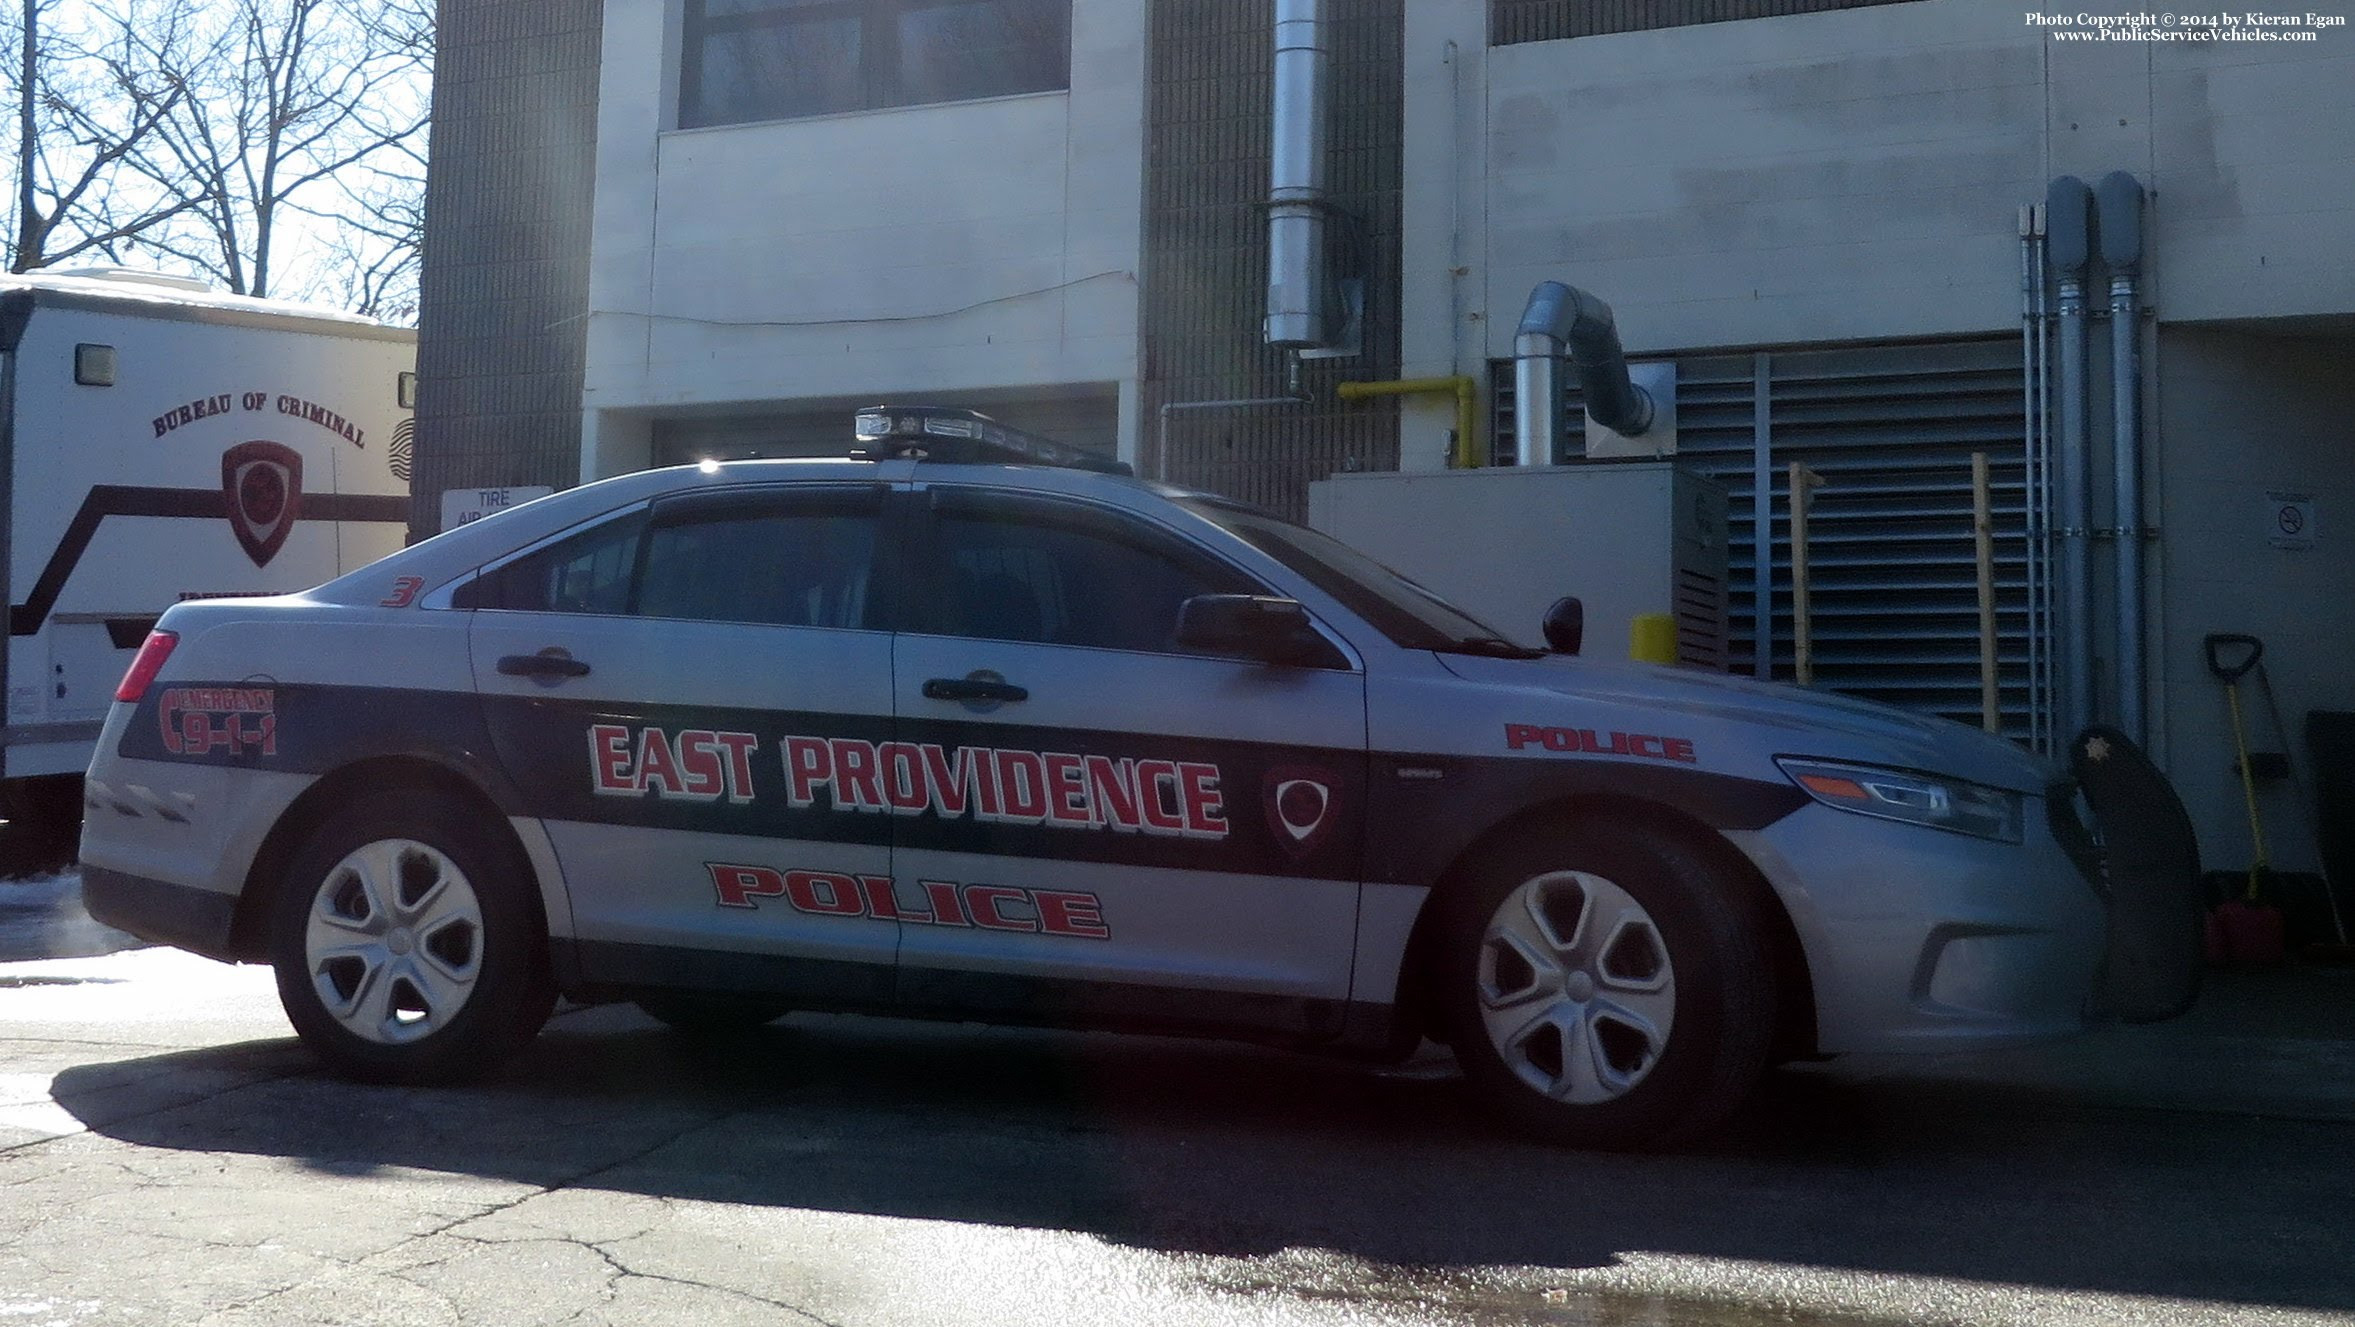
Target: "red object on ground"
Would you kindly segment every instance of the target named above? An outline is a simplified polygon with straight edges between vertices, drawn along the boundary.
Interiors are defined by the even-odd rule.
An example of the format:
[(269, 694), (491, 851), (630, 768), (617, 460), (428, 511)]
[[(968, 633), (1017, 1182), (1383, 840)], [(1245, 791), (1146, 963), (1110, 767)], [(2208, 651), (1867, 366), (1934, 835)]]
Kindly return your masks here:
[(2282, 914), (2276, 907), (2235, 899), (2220, 904), (2208, 915), (2206, 931), (2206, 953), (2211, 962), (2274, 963), (2284, 961), (2287, 955)]

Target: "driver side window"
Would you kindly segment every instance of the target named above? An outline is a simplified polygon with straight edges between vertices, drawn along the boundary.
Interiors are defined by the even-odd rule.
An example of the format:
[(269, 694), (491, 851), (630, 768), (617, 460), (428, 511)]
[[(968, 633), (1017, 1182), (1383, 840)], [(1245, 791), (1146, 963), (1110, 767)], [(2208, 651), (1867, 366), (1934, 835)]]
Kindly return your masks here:
[(947, 494), (935, 501), (925, 591), (913, 606), (912, 630), (926, 634), (1153, 653), (1184, 653), (1174, 639), (1180, 604), (1192, 596), (1221, 593), (1263, 593), (1249, 577), (1138, 522), (1065, 504), (1007, 497)]

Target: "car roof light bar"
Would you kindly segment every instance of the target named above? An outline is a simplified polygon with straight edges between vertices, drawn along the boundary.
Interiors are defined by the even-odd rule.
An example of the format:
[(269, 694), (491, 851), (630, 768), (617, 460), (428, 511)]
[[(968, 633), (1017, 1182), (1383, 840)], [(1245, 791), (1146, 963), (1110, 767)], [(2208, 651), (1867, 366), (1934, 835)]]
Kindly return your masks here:
[(1133, 474), (1131, 467), (1070, 445), (1006, 426), (976, 411), (955, 407), (878, 405), (857, 410), (853, 427), (858, 445), (852, 456), (872, 460), (910, 458), (949, 463), (1008, 463), (1044, 465), (1122, 475)]

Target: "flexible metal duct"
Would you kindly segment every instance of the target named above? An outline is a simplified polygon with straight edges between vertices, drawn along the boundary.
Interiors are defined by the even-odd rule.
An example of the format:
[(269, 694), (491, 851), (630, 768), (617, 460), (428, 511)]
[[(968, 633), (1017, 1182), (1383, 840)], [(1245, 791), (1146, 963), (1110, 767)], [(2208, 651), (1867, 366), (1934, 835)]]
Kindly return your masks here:
[(1275, 0), (1273, 92), (1271, 114), (1271, 172), (1268, 205), (1269, 269), (1264, 330), (1269, 345), (1300, 348), (1327, 346), (1333, 341), (1334, 302), (1328, 255), (1326, 129), (1330, 91), (1329, 59), (1324, 46), (1323, 0)]
[(2094, 661), (2091, 601), (2091, 481), (2087, 410), (2087, 362), (2086, 271), (2091, 252), (2092, 202), (2090, 189), (2076, 176), (2061, 176), (2049, 183), (2047, 205), (2047, 254), (2057, 276), (2060, 379), (2054, 494), (2057, 579), (2060, 588), (2057, 621), (2056, 732), (2065, 741), (2090, 724), (2093, 708)]
[(2143, 186), (2128, 172), (2116, 171), (2104, 177), (2097, 188), (2100, 252), (2110, 272), (2110, 306), (2112, 339), (2113, 471), (2116, 538), (2115, 575), (2118, 727), (2139, 744), (2145, 740), (2143, 536), (2139, 428), (2140, 373), (2137, 280), (2143, 253), (2142, 230)]
[(1587, 416), (1612, 431), (1631, 436), (1646, 432), (1655, 416), (1655, 404), (1649, 394), (1631, 381), (1610, 307), (1594, 295), (1558, 282), (1545, 281), (1532, 290), (1515, 337), (1516, 459), (1520, 465), (1551, 465), (1559, 453), (1562, 434), (1559, 376), (1560, 361), (1567, 352), (1578, 369)]

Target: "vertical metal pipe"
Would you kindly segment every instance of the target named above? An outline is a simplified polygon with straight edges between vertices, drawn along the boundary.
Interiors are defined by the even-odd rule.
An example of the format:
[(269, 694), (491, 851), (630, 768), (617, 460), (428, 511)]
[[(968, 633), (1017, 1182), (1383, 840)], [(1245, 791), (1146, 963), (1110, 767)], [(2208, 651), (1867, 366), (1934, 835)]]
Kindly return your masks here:
[(2035, 316), (2035, 396), (2033, 407), (2039, 442), (2031, 481), (2031, 530), (2039, 555), (2039, 577), (2030, 594), (2036, 610), (2036, 674), (2032, 683), (2031, 710), (2040, 731), (2035, 749), (2049, 754), (2059, 747), (2054, 713), (2053, 516), (2052, 342), (2049, 243), (2044, 232), (2050, 220), (2040, 207), (2039, 232), (2035, 248), (2034, 300)]
[(1560, 370), (1563, 348), (1559, 339), (1543, 333), (1522, 333), (1515, 339), (1515, 464), (1520, 466), (1555, 465), (1563, 433), (1560, 403)]
[(2036, 477), (2042, 443), (2038, 413), (2037, 308), (2038, 285), (2037, 252), (2041, 240), (2042, 218), (2038, 204), (2020, 208), (2023, 390), (2023, 507), (2029, 712), (2029, 736), (2032, 749), (2044, 750), (2037, 700), (2043, 646), (2037, 598), (2042, 569), (2042, 553), (2036, 517)]
[(2141, 216), (2145, 191), (2133, 176), (2120, 170), (2104, 177), (2098, 188), (2101, 253), (2111, 272), (2110, 293), (2114, 519), (2116, 528), (2115, 572), (2118, 727), (2135, 741), (2145, 742), (2143, 515), (2140, 470), (2139, 402), (2141, 388), (2137, 278), (2142, 255)]
[(2002, 729), (1998, 668), (1989, 460), (1987, 452), (1972, 453), (1973, 520), (1977, 581), (1978, 619), (1979, 626), (1982, 721), (1986, 731), (1999, 734)]
[(1793, 584), (1795, 680), (1801, 686), (1813, 685), (1813, 664), (1811, 574), (1809, 551), (1809, 513), (1813, 491), (1823, 480), (1801, 462), (1789, 464), (1789, 502), (1791, 533), (1791, 563)]
[(1761, 351), (1753, 356), (1753, 514), (1754, 674), (1763, 681), (1773, 677), (1774, 645), (1774, 523), (1771, 402), (1771, 356)]
[(2129, 271), (2112, 275), (2111, 306), (2114, 445), (2113, 485), (2116, 529), (2117, 669), (2117, 707), (2119, 728), (2137, 743), (2146, 742), (2143, 622), (2143, 530), (2139, 451), (2139, 318), (2135, 276)]
[(2094, 627), (2091, 604), (2091, 470), (2087, 410), (2087, 317), (2085, 284), (2092, 225), (2091, 192), (2081, 180), (2066, 175), (2052, 181), (2048, 193), (2048, 252), (2058, 271), (2058, 322), (2060, 374), (2055, 470), (2056, 572), (2060, 598), (2054, 626), (2057, 648), (2056, 716), (2062, 740), (2068, 740), (2090, 723), (2094, 712)]
[(1271, 109), (1271, 161), (1268, 206), (1269, 264), (1264, 339), (1274, 346), (1314, 347), (1329, 344), (1332, 338), (1330, 272), (1328, 267), (1326, 125), (1330, 93), (1329, 61), (1324, 46), (1323, 0), (1275, 0), (1273, 95)]
[(2060, 340), (2060, 390), (2055, 487), (2058, 598), (2056, 630), (2059, 662), (2056, 703), (2059, 732), (2072, 736), (2092, 722), (2094, 658), (2090, 586), (2091, 480), (2086, 400), (2088, 336), (2083, 275), (2063, 272), (2058, 282), (2058, 333)]

